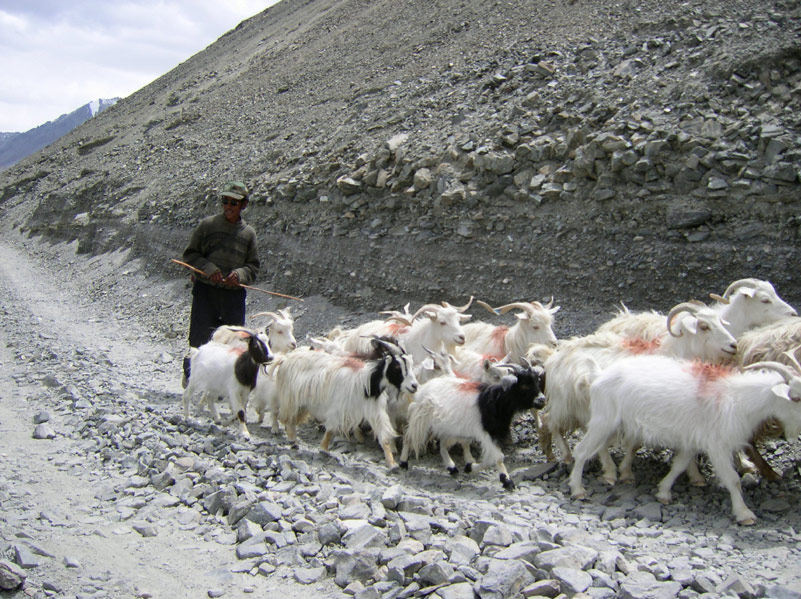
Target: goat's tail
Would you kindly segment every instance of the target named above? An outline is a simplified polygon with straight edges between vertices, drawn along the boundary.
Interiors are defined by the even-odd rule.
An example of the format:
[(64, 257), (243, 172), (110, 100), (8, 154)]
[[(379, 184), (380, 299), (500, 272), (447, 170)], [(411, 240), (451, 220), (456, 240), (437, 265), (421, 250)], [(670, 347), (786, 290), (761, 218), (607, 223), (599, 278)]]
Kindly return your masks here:
[(426, 447), (428, 441), (434, 416), (433, 404), (425, 401), (421, 402), (414, 401), (409, 406), (409, 418), (408, 423), (403, 440), (405, 453), (414, 452), (415, 456), (419, 456), (420, 451)]

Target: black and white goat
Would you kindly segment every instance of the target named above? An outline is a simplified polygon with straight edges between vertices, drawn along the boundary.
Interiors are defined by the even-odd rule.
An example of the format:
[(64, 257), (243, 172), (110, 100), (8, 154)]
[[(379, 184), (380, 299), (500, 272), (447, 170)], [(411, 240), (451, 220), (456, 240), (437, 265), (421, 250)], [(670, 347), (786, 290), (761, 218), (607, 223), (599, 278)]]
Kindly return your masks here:
[(397, 467), (392, 451), (391, 443), (396, 434), (387, 412), (387, 387), (392, 386), (406, 393), (414, 393), (418, 386), (411, 357), (398, 345), (387, 339), (372, 338), (373, 353), (366, 356), (330, 354), (322, 351), (307, 351), (297, 350), (276, 358), (271, 370), (277, 389), (279, 421), (284, 425), (288, 440), (295, 445), (297, 441), (296, 426), (309, 415), (323, 424), (326, 430), (320, 446), (326, 452), (334, 433), (350, 435), (364, 420), (370, 425), (383, 450), (388, 468)]
[(273, 360), (266, 337), (260, 333), (248, 331), (247, 347), (233, 346), (211, 341), (192, 351), (190, 355), (190, 376), (183, 394), (184, 416), (189, 417), (189, 405), (192, 398), (197, 392), (202, 394), (201, 403), (206, 403), (215, 421), (220, 422), (215, 403), (217, 397), (224, 396), (228, 398), (231, 409), (232, 417), (239, 420), (240, 430), (244, 437), (249, 438), (250, 434), (246, 425), (246, 416), (248, 397), (251, 391), (255, 387), (260, 368)]
[(475, 466), (468, 451), (465, 472), (494, 465), (498, 469), (501, 483), (507, 490), (516, 487), (505, 468), (501, 443), (509, 434), (513, 418), (517, 413), (534, 408), (542, 408), (546, 400), (542, 392), (544, 385), (544, 374), (539, 370), (508, 363), (509, 373), (503, 377), (500, 383), (490, 384), (467, 380), (454, 376), (444, 376), (435, 378), (421, 386), (414, 401), (409, 407), (409, 420), (405, 435), (400, 459), (401, 467), (407, 468), (409, 452), (420, 453), (432, 437), (438, 439), (444, 464), (451, 474), (456, 474), (458, 470), (448, 451), (455, 443), (477, 441), (482, 448), (482, 461)]

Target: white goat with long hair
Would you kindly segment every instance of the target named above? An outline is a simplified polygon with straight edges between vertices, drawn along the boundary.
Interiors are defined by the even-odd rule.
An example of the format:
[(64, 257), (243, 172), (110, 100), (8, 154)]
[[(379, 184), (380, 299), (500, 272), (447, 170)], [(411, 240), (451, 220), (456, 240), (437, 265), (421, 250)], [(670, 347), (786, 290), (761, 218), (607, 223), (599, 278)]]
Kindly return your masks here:
[(320, 446), (326, 452), (334, 433), (350, 435), (364, 420), (370, 425), (383, 450), (388, 468), (393, 468), (397, 465), (393, 456), (391, 442), (396, 435), (387, 413), (387, 387), (391, 386), (408, 393), (414, 393), (418, 386), (411, 357), (397, 344), (383, 338), (373, 338), (373, 353), (367, 356), (337, 355), (320, 351), (300, 350), (277, 356), (270, 370), (276, 384), (278, 399), (278, 418), (285, 428), (288, 440), (295, 445), (297, 441), (296, 426), (309, 416), (324, 424), (326, 431)]
[[(734, 517), (741, 524), (754, 524), (756, 517), (744, 503), (739, 477), (732, 464), (733, 454), (747, 443), (755, 428), (766, 418), (776, 418), (784, 424), (788, 439), (795, 439), (801, 431), (801, 366), (790, 367), (776, 362), (760, 362), (747, 367), (747, 372), (740, 372), (732, 367), (717, 367), (695, 361), (682, 360), (665, 356), (636, 356), (619, 360), (604, 370), (598, 365), (590, 390), (592, 412), (585, 435), (575, 448), (575, 461), (570, 477), (570, 487), (573, 498), (583, 498), (587, 495), (581, 481), (584, 465), (595, 454), (606, 451), (613, 436), (621, 433), (630, 449), (640, 443), (670, 448), (675, 451), (670, 472), (659, 484), (656, 497), (665, 504), (671, 500), (671, 488), (676, 478), (692, 464), (697, 453), (703, 452), (707, 454), (718, 478), (730, 495)], [(604, 465), (603, 479), (611, 485), (617, 479), (613, 463)], [(621, 464), (621, 472), (630, 471), (630, 464)]]
[[(554, 459), (551, 442), (556, 442), (563, 462), (571, 461), (571, 453), (565, 438), (570, 432), (586, 426), (591, 412), (589, 389), (595, 364), (605, 367), (620, 359), (634, 354), (651, 353), (716, 362), (733, 360), (736, 350), (735, 339), (726, 329), (717, 313), (700, 302), (684, 302), (673, 307), (666, 318), (665, 334), (655, 340), (649, 341), (628, 338), (614, 333), (598, 333), (562, 341), (556, 351), (543, 364), (547, 375), (546, 394), (548, 401), (544, 412), (540, 414), (539, 433), (539, 445), (549, 461)], [(606, 464), (612, 459), (608, 454), (601, 455)]]
[[(753, 278), (735, 280), (727, 287), (722, 296), (715, 294), (709, 295), (716, 302), (709, 307), (717, 312), (726, 325), (727, 329), (736, 337), (750, 329), (768, 324), (797, 314), (796, 310), (779, 296), (770, 282)], [(650, 340), (663, 335), (665, 330), (665, 316), (656, 311), (632, 312), (624, 305), (615, 317), (598, 327), (597, 332), (613, 332), (629, 337), (634, 337)]]

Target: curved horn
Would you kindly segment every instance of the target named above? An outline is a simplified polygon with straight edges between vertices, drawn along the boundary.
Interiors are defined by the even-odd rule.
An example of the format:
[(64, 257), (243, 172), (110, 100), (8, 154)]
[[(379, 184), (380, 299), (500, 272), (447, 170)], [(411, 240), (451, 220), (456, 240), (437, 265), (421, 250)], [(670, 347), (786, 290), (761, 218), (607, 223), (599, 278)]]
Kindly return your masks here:
[(783, 353), (789, 360), (796, 369), (799, 374), (801, 374), (801, 365), (797, 359), (796, 354), (801, 347), (800, 345), (790, 350), (785, 351)]
[(763, 282), (758, 279), (752, 278), (746, 278), (744, 279), (740, 279), (731, 283), (727, 288), (723, 295), (724, 298), (728, 299), (732, 293), (741, 287), (746, 286), (759, 286), (759, 284)]
[(744, 371), (762, 369), (772, 370), (781, 374), (786, 382), (799, 375), (792, 372), (791, 368), (785, 364), (773, 361), (765, 361), (759, 362), (747, 366), (743, 368)]
[(440, 306), (433, 304), (426, 304), (422, 306), (412, 315), (411, 320), (414, 320), (422, 314), (423, 312), (431, 310), (438, 311), (440, 310)]
[(531, 303), (523, 302), (515, 302), (499, 307), (495, 310), (500, 314), (504, 314), (509, 311), (515, 309), (519, 309), (524, 311), (529, 314), (533, 314), (533, 306)]
[(499, 313), (487, 303), (480, 300), (476, 300), (477, 305), (478, 305), (484, 308), (492, 313), (492, 314), (496, 315)]
[(397, 345), (388, 341), (377, 336), (373, 335), (372, 338), (373, 342), (382, 346), (394, 355), (399, 355), (405, 352)]
[(672, 323), (675, 317), (682, 312), (687, 312), (694, 314), (697, 312), (700, 306), (697, 302), (692, 301), (690, 302), (685, 302), (677, 305), (672, 308), (667, 317), (667, 328), (670, 335), (674, 337), (680, 337), (682, 333), (676, 334), (672, 328)]
[(260, 312), (252, 315), (252, 317), (267, 316), (273, 319), (264, 327), (267, 328), (274, 322), (280, 319), (279, 315), (273, 312)]
[(710, 293), (709, 296), (712, 300), (716, 301), (721, 304), (727, 305), (731, 303), (728, 298), (725, 298), (719, 295), (714, 293)]
[(447, 302), (443, 301), (442, 304), (443, 307), (452, 307), (456, 309), (458, 313), (463, 313), (469, 308), (473, 301), (474, 297), (471, 295), (467, 303), (463, 306), (459, 307), (453, 306)]

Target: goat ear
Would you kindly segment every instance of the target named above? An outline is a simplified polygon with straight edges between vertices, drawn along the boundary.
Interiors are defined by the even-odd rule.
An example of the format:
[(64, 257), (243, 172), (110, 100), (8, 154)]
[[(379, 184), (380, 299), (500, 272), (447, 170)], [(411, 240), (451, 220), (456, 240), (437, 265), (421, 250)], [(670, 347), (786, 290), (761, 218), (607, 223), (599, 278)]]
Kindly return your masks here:
[(771, 392), (777, 397), (791, 401), (790, 393), (790, 389), (788, 384), (783, 382), (775, 385), (771, 388)]
[(681, 320), (680, 327), (688, 332), (694, 336), (697, 332), (697, 326), (698, 322), (697, 318), (685, 318)]
[(435, 366), (434, 363), (433, 359), (430, 357), (426, 357), (421, 363), (420, 365), (422, 369), (429, 370), (433, 370)]
[(517, 377), (514, 375), (504, 375), (501, 379), (500, 383), (504, 391), (505, 391), (512, 387), (517, 381)]

